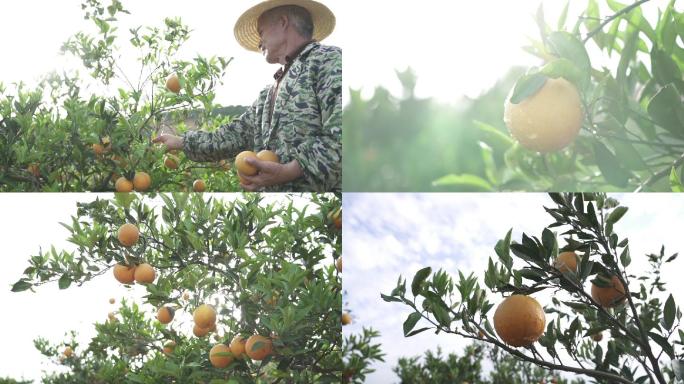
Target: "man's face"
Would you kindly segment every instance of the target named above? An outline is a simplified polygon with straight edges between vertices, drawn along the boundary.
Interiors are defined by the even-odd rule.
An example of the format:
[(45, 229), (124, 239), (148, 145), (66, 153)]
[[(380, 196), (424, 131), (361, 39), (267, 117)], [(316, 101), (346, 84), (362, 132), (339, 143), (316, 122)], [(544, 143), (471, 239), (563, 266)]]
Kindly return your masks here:
[(285, 30), (286, 22), (285, 18), (283, 16), (273, 19), (259, 19), (257, 29), (261, 40), (260, 47), (262, 53), (265, 57), (267, 62), (273, 64), (280, 63), (285, 54)]

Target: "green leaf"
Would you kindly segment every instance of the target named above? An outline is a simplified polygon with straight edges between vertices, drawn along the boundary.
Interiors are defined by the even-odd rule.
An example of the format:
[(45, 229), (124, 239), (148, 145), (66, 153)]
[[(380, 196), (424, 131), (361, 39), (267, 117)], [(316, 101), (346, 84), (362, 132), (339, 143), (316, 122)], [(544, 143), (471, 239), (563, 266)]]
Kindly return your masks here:
[(622, 266), (625, 267), (629, 266), (631, 263), (631, 258), (630, 254), (629, 247), (625, 247), (621, 253), (620, 257), (620, 261)]
[(398, 298), (395, 298), (395, 297), (382, 294), (381, 293), (381, 298), (386, 302), (402, 302), (402, 300)]
[(480, 121), (474, 120), (473, 123), (477, 130), (478, 139), (487, 144), (496, 151), (504, 152), (515, 143), (511, 137), (495, 127)]
[(432, 182), (432, 186), (442, 186), (453, 187), (457, 190), (462, 191), (485, 191), (483, 192), (493, 191), (492, 185), (487, 181), (477, 176), (468, 174), (459, 175), (455, 175), (450, 175), (444, 176)]
[(610, 213), (606, 221), (613, 224), (619, 221), (624, 215), (628, 210), (628, 207), (620, 206), (618, 206)]
[(679, 137), (684, 137), (684, 108), (682, 108), (682, 101), (681, 96), (673, 84), (668, 84), (659, 90), (653, 98), (649, 101), (647, 108), (648, 113), (658, 125)]
[(624, 169), (621, 163), (609, 149), (603, 144), (599, 142), (594, 142), (594, 152), (597, 164), (605, 180), (609, 183), (622, 188), (627, 187), (629, 179), (631, 175), (628, 171)]
[(664, 322), (666, 330), (671, 330), (674, 323), (675, 318), (676, 314), (676, 304), (671, 293), (665, 303), (663, 314), (664, 312)]
[(546, 75), (547, 77), (555, 79), (561, 77), (569, 81), (578, 87), (582, 87), (585, 80), (585, 75), (573, 62), (565, 58), (560, 58), (549, 62), (541, 68), (539, 73)]
[(417, 323), (421, 318), (420, 314), (416, 312), (414, 312), (410, 314), (409, 315), (403, 324), (403, 326), (404, 336), (407, 337), (408, 335), (413, 329)]
[(570, 33), (562, 31), (558, 31), (550, 34), (547, 42), (550, 51), (559, 57), (569, 60), (576, 66), (579, 71), (580, 75), (579, 83), (582, 88), (589, 82), (591, 73), (591, 62), (584, 45), (580, 39)]
[(516, 83), (513, 89), (513, 91), (509, 99), (511, 104), (518, 104), (538, 92), (543, 86), (548, 78), (547, 76), (539, 73), (534, 73), (521, 76)]
[(680, 92), (682, 92), (682, 72), (672, 57), (664, 51), (655, 47), (651, 50), (651, 63), (653, 76), (657, 83), (664, 86), (672, 83), (679, 88)]
[(684, 192), (684, 186), (683, 186), (677, 173), (675, 167), (672, 167), (672, 169), (669, 178), (671, 188), (672, 192)]
[(418, 296), (420, 293), (422, 284), (427, 278), (431, 272), (431, 267), (425, 267), (417, 272), (414, 276), (411, 286), (412, 292), (414, 296)]
[(58, 281), (59, 290), (60, 289), (65, 289), (69, 287), (71, 285), (72, 281), (70, 277), (66, 274), (63, 274)]
[(410, 337), (423, 332), (431, 328), (429, 327), (426, 327), (422, 328), (415, 330), (412, 331), (407, 334), (405, 334), (405, 337)]
[(14, 284), (11, 290), (13, 292), (19, 292), (24, 291), (32, 287), (32, 284), (22, 279), (23, 280), (20, 280)]

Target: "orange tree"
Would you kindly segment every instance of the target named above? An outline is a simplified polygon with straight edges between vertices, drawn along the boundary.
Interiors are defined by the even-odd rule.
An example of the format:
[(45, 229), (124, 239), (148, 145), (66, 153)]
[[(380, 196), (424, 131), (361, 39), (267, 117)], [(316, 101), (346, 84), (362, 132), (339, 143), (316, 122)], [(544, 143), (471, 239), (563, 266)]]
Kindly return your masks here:
[[(179, 194), (161, 195), (151, 204), (146, 197), (135, 194), (118, 194), (114, 199), (80, 203), (70, 224), (64, 224), (70, 233), (69, 241), (77, 247), (74, 251), (52, 250), (32, 256), (23, 277), (14, 284), (13, 291), (22, 291), (56, 281), (61, 290), (75, 284), (82, 285), (101, 275), (129, 285), (142, 284), (147, 288), (143, 306), (124, 300), (105, 322), (96, 324), (97, 336), (84, 346), (79, 345), (74, 335), (63, 342), (35, 341), (39, 351), (69, 368), (66, 373), (49, 375), (44, 380), (51, 383), (141, 382), (218, 383), (319, 382), (339, 382), (341, 374), (341, 280), (334, 261), (340, 254), (340, 232), (328, 218), (329, 212), (339, 209), (339, 197), (328, 195), (283, 196), (278, 202), (266, 202), (260, 194), (235, 195), (230, 201), (204, 197), (200, 194)], [(134, 224), (139, 230), (137, 237), (119, 230), (126, 224)], [(219, 352), (209, 350), (219, 344)], [(182, 319), (192, 316), (191, 323)]]
[(599, 191), (630, 190), (682, 191), (682, 172), (684, 165), (684, 82), (682, 75), (684, 68), (684, 13), (678, 11), (673, 0), (659, 10), (657, 20), (647, 20), (645, 8), (654, 11), (657, 3), (641, 0), (626, 5), (613, 0), (590, 0), (576, 21), (569, 20), (567, 6), (557, 22), (548, 22), (541, 7), (536, 15), (541, 38), (524, 48), (540, 59), (539, 65), (523, 72), (515, 68), (495, 87), (476, 100), (462, 100), (458, 109), (415, 98), (416, 77), (410, 70), (398, 73), (405, 94), (398, 100), (381, 87), (370, 100), (363, 100), (359, 91), (352, 91), (349, 104), (345, 108), (345, 138), (345, 169), (355, 171), (345, 174), (345, 190), (461, 190), (474, 191), (509, 190)]
[[(215, 90), (232, 58), (198, 56), (190, 61), (177, 58), (180, 49), (190, 36), (190, 29), (178, 19), (165, 19), (162, 27), (136, 27), (123, 34), (117, 27), (119, 18), (128, 12), (119, 0), (112, 0), (106, 7), (101, 0), (84, 0), (82, 7), (86, 19), (92, 23), (94, 33), (79, 32), (62, 45), (62, 51), (79, 59), (90, 80), (79, 78), (78, 73), (54, 73), (46, 76), (34, 90), (20, 83), (11, 91), (0, 83), (0, 191), (114, 191), (116, 179), (123, 177), (133, 182), (137, 172), (148, 181), (135, 184), (136, 190), (179, 191), (189, 189), (197, 178), (204, 180), (209, 190), (229, 191), (239, 189), (235, 172), (226, 172), (230, 167), (230, 163), (198, 164), (187, 161), (182, 154), (169, 154), (170, 159), (164, 158), (163, 150), (151, 145), (151, 140), (158, 132), (174, 128), (181, 132), (189, 128), (213, 129), (241, 112), (243, 107), (222, 108), (214, 103)], [(120, 44), (126, 44), (135, 57), (125, 54)]]
[[(627, 270), (631, 262), (628, 238), (621, 238), (614, 230), (614, 224), (629, 210), (614, 199), (601, 194), (551, 194), (555, 207), (545, 208), (554, 222), (542, 231), (541, 237), (522, 235), (522, 242), (511, 242), (511, 231), (495, 245), (498, 261), (490, 258), (484, 281), (486, 288), (482, 288), (473, 274), (467, 276), (460, 272), (456, 281), (443, 271), (433, 273), (430, 267), (418, 270), (407, 291), (406, 279), (400, 279), (395, 289), (388, 295), (381, 295), (385, 301), (402, 303), (414, 309), (404, 323), (404, 334), (408, 337), (430, 329), (467, 338), (483, 340), (516, 357), (544, 368), (589, 376), (602, 383), (671, 383), (682, 365), (684, 332), (679, 328), (681, 313), (672, 295), (668, 295), (661, 277), (662, 267), (676, 258), (677, 254), (666, 256), (663, 246), (658, 253), (646, 255), (651, 268), (637, 275)], [(487, 289), (496, 294), (507, 296), (490, 317), (494, 304), (488, 295)], [(570, 258), (559, 258), (559, 249), (577, 254), (575, 263), (567, 262)], [(560, 247), (556, 235), (549, 228), (562, 228), (565, 245)], [(534, 297), (540, 297), (544, 293), (551, 298), (543, 309)], [(426, 325), (417, 328), (419, 321)]]

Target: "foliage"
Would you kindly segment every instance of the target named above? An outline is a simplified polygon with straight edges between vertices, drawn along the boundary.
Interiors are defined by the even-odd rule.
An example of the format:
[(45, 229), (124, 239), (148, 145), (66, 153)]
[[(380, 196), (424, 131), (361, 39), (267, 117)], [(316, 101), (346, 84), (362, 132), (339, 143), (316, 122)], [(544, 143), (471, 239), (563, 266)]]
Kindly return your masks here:
[[(511, 230), (495, 245), (496, 259), (490, 258), (484, 278), (486, 289), (481, 287), (476, 276), (459, 271), (456, 280), (442, 270), (433, 273), (430, 266), (417, 271), (408, 288), (406, 280), (400, 277), (397, 286), (390, 294), (381, 296), (385, 301), (401, 303), (413, 309), (404, 324), (404, 335), (409, 337), (430, 329), (467, 338), (483, 340), (516, 357), (544, 368), (590, 376), (600, 383), (671, 383), (674, 379), (672, 365), (677, 366), (684, 355), (684, 332), (680, 327), (681, 311), (660, 276), (662, 269), (676, 258), (678, 254), (666, 255), (664, 246), (656, 253), (646, 255), (650, 268), (642, 271), (627, 271), (631, 261), (629, 238), (621, 238), (613, 227), (629, 209), (601, 193), (579, 194), (550, 194), (555, 206), (545, 209), (554, 221), (537, 237), (523, 233), (521, 242), (511, 241)], [(548, 295), (552, 298), (545, 308), (547, 328), (538, 343), (522, 349), (509, 347), (497, 337), (488, 315), (494, 304), (487, 291), (500, 294)], [(625, 287), (625, 302), (613, 308), (604, 308), (595, 301), (585, 287), (588, 283), (603, 286), (601, 276), (616, 276)], [(553, 265), (559, 251), (574, 251), (581, 257), (576, 270), (562, 272)], [(599, 332), (607, 332), (609, 341), (598, 344), (590, 337)], [(557, 228), (562, 231), (558, 236), (551, 228)], [(561, 235), (564, 245), (556, 237)]]
[[(80, 347), (73, 336), (68, 340), (54, 344), (41, 339), (35, 345), (43, 354), (56, 360), (67, 344), (75, 353), (61, 360), (69, 372), (50, 375), (43, 379), (49, 383), (115, 383), (119, 382), (246, 383), (290, 382), (313, 383), (339, 382), (341, 374), (341, 277), (333, 265), (341, 250), (341, 235), (326, 216), (341, 205), (338, 195), (282, 195), (277, 202), (267, 202), (261, 194), (246, 194), (227, 201), (190, 194), (159, 195), (157, 200), (134, 194), (117, 194), (115, 199), (80, 203), (70, 224), (63, 224), (70, 234), (69, 241), (77, 247), (73, 252), (53, 249), (31, 256), (23, 277), (13, 285), (13, 291), (23, 291), (56, 281), (60, 289), (83, 284), (110, 271), (115, 263), (149, 263), (157, 270), (156, 282), (147, 285), (144, 305), (123, 301), (114, 318), (96, 325), (97, 335), (87, 346)], [(208, 361), (209, 339), (193, 337), (189, 328), (178, 319), (165, 326), (154, 319), (158, 306), (172, 306), (179, 313), (189, 313), (205, 302), (214, 305), (218, 313), (216, 340), (227, 344), (238, 334), (246, 337), (257, 334), (272, 338), (275, 353), (262, 361), (237, 360), (226, 369), (213, 369)], [(117, 229), (127, 221), (140, 227), (140, 241), (129, 249), (117, 241)], [(161, 353), (164, 341), (176, 341), (176, 350), (168, 356)]]
[[(239, 189), (235, 172), (225, 172), (229, 164), (194, 164), (180, 155), (180, 169), (172, 170), (163, 167), (163, 149), (151, 145), (152, 138), (159, 132), (175, 131), (182, 132), (188, 129), (213, 129), (230, 120), (230, 115), (241, 113), (244, 107), (223, 109), (214, 103), (215, 90), (232, 58), (198, 56), (190, 61), (175, 58), (182, 46), (190, 38), (190, 29), (178, 19), (165, 19), (162, 27), (139, 27), (130, 29), (127, 36), (116, 28), (121, 15), (129, 13), (118, 0), (111, 0), (110, 5), (104, 6), (102, 0), (84, 0), (82, 7), (86, 20), (92, 22), (94, 34), (79, 32), (62, 45), (62, 53), (77, 57), (91, 78), (89, 83), (80, 78), (78, 73), (53, 73), (44, 77), (35, 89), (29, 89), (21, 82), (11, 91), (0, 83), (0, 191), (112, 191), (116, 178), (123, 175), (131, 179), (137, 170), (147, 172), (152, 178), (152, 191), (180, 191), (189, 189), (195, 179), (205, 179), (209, 190), (229, 191)], [(120, 63), (133, 59), (125, 55), (120, 44), (126, 44), (138, 55), (134, 58), (140, 67), (133, 71), (124, 71)], [(175, 73), (180, 78), (181, 91), (177, 94), (165, 89), (166, 77)], [(102, 152), (96, 151), (98, 145)]]
[[(569, 23), (567, 6), (554, 27), (547, 22), (542, 8), (536, 13), (541, 38), (524, 48), (542, 60), (541, 65), (521, 73), (515, 68), (495, 87), (476, 100), (460, 100), (458, 107), (437, 104), (429, 99), (421, 100), (414, 97), (416, 78), (411, 69), (397, 74), (404, 88), (404, 96), (398, 99), (379, 87), (371, 99), (364, 101), (359, 91), (352, 90), (349, 104), (345, 106), (344, 189), (356, 191), (417, 191), (453, 190), (464, 191), (530, 190), (576, 191), (581, 190), (604, 191), (624, 190), (681, 191), (684, 162), (684, 95), (684, 28), (684, 12), (678, 12), (673, 0), (660, 10), (657, 20), (647, 20), (642, 8), (656, 6), (644, 0), (627, 5), (611, 0), (590, 0), (575, 24)], [(555, 153), (541, 154), (524, 149), (510, 137), (502, 120), (503, 105), (510, 88), (513, 100), (523, 100), (537, 91), (547, 78), (563, 77), (574, 83), (580, 91), (585, 114), (582, 132), (572, 145)], [(603, 67), (607, 57), (611, 67)]]
[(375, 370), (369, 367), (372, 361), (383, 361), (384, 352), (382, 353), (380, 344), (373, 344), (373, 340), (380, 336), (378, 331), (368, 328), (364, 328), (360, 334), (352, 334), (345, 338), (343, 342), (342, 357), (344, 365), (342, 376), (342, 383), (361, 383), (365, 382), (366, 376)]
[[(473, 384), (521, 384), (545, 382), (563, 384), (581, 384), (585, 383), (580, 379), (569, 381), (552, 372), (548, 371), (510, 355), (502, 353), (497, 349), (481, 342), (475, 342), (466, 346), (462, 356), (451, 352), (448, 356), (443, 356), (441, 349), (437, 348), (436, 352), (426, 351), (421, 361), (420, 357), (400, 358), (397, 365), (393, 370), (399, 377), (402, 383), (461, 383), (465, 382)], [(487, 375), (483, 375), (483, 356), (487, 356), (491, 360), (493, 367), (488, 371)]]

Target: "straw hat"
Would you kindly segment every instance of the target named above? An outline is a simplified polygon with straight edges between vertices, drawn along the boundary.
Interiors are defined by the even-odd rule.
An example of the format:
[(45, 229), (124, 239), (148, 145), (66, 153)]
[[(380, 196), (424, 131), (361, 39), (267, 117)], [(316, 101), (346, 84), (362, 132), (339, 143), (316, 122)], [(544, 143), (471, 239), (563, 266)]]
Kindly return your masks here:
[(234, 28), (234, 35), (239, 44), (248, 50), (258, 52), (260, 39), (257, 29), (257, 23), (258, 19), (264, 12), (277, 7), (285, 5), (295, 5), (307, 9), (311, 15), (314, 26), (313, 37), (314, 40), (320, 41), (331, 34), (335, 26), (335, 17), (328, 7), (316, 1), (310, 0), (265, 0), (249, 9), (242, 14), (237, 21)]

